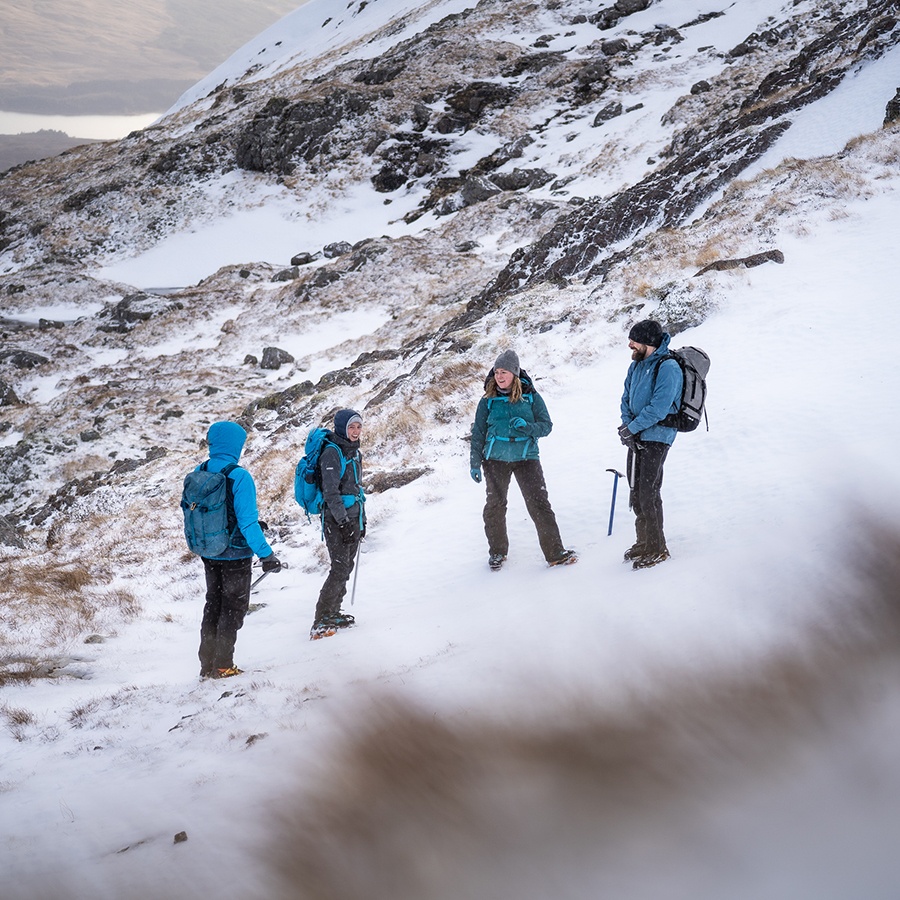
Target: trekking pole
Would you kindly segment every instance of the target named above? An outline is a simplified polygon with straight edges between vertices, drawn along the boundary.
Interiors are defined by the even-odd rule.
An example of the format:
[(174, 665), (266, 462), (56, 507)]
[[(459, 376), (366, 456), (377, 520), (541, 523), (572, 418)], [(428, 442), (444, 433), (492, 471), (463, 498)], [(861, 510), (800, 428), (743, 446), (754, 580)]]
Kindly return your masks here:
[(359, 540), (354, 569), (354, 573), (350, 603), (352, 607), (355, 601), (355, 597), (357, 578), (359, 567), (359, 562), (361, 550), (362, 539)]
[(618, 481), (620, 477), (625, 477), (624, 474), (613, 468), (608, 468), (606, 471), (613, 473), (614, 477), (611, 505), (608, 530), (608, 537), (612, 534)]

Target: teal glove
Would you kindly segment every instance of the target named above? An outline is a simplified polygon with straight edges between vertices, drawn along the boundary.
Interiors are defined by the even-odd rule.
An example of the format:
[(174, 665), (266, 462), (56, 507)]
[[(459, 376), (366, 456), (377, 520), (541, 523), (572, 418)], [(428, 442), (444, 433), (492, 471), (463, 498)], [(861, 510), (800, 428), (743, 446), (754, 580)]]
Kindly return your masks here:
[(473, 480), (477, 483), (481, 483), (482, 479), (482, 475), (480, 467), (472, 467), (470, 470), (470, 474)]
[(512, 430), (527, 435), (529, 432), (529, 424), (521, 417), (512, 418), (509, 423)]

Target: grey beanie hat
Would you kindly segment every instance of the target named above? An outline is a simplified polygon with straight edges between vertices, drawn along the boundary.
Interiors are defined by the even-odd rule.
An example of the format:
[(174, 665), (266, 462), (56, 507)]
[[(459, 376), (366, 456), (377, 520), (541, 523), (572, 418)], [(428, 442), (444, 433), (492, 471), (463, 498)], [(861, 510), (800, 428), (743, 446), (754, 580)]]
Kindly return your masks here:
[(663, 341), (663, 331), (661, 326), (658, 322), (648, 319), (636, 323), (629, 332), (629, 340), (639, 344), (656, 347), (660, 347)]
[(494, 369), (502, 369), (510, 372), (518, 377), (520, 373), (520, 364), (517, 354), (511, 349), (507, 349), (500, 353), (494, 364)]

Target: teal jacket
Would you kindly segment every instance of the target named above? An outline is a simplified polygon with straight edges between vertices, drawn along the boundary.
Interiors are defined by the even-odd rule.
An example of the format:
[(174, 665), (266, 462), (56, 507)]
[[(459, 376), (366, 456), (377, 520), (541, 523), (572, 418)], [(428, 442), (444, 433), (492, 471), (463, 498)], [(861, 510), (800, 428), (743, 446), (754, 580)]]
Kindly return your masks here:
[[(507, 396), (501, 395), (491, 398), (483, 397), (479, 402), (471, 432), (470, 461), (471, 468), (479, 468), (485, 459), (512, 462), (539, 458), (537, 439), (548, 435), (552, 429), (552, 423), (544, 401), (534, 389), (531, 381), (523, 369), (520, 374), (523, 390), (523, 397), (518, 403), (512, 403)], [(509, 424), (516, 418), (524, 419), (525, 424), (516, 429)], [(493, 374), (493, 369), (487, 379), (488, 384)]]
[(677, 434), (677, 429), (659, 424), (667, 415), (678, 411), (683, 387), (683, 376), (679, 364), (673, 359), (658, 362), (668, 351), (671, 337), (664, 333), (662, 345), (645, 360), (633, 361), (627, 373), (621, 404), (622, 423), (642, 441), (672, 444)]
[[(246, 469), (237, 466), (227, 476), (231, 482), (236, 529), (232, 532), (230, 546), (218, 560), (247, 558), (255, 555), (265, 559), (273, 553), (259, 525), (255, 484), (251, 475)], [(208, 433), (210, 456), (207, 466), (208, 471), (216, 472), (239, 460), (246, 440), (246, 432), (239, 424), (229, 421), (219, 421), (210, 426)]]

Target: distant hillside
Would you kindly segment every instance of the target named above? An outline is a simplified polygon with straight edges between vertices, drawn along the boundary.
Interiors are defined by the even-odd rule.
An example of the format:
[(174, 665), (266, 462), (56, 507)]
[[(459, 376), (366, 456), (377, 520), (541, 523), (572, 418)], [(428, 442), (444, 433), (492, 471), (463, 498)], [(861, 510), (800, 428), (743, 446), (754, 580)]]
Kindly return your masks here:
[(139, 5), (120, 4), (110, 0), (84, 0), (76, 5), (59, 0), (48, 0), (40, 5), (20, 4), (4, 9), (0, 40), (0, 110), (46, 114), (95, 114), (126, 115), (162, 111), (168, 107), (188, 88), (256, 34), (302, 4), (304, 0), (149, 0)]
[(36, 132), (13, 135), (0, 135), (0, 173), (25, 162), (39, 160), (56, 155), (64, 151), (83, 144), (92, 143), (91, 139), (73, 138), (60, 131), (44, 129)]

